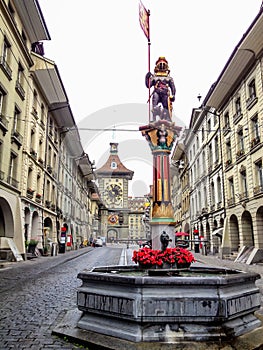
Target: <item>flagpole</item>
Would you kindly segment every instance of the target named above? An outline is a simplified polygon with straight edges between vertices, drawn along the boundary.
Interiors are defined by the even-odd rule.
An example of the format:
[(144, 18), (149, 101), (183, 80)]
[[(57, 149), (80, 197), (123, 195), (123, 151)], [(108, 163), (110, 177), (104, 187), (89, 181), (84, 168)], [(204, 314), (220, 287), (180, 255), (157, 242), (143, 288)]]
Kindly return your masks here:
[[(149, 122), (150, 124), (151, 116), (150, 118), (151, 110), (151, 101), (150, 83), (150, 79), (149, 77), (148, 90), (148, 104), (149, 102), (148, 109), (148, 116)], [(150, 66), (150, 49), (151, 45), (150, 38), (150, 19), (148, 22), (149, 26), (148, 27), (149, 32), (148, 41), (148, 72), (150, 72), (151, 71)], [(150, 10), (147, 11), (148, 15), (148, 19), (150, 16)]]
[[(150, 14), (150, 10), (146, 10), (146, 9), (142, 3), (142, 1), (140, 0), (139, 3), (139, 19), (140, 25), (144, 33), (147, 38), (148, 42), (148, 72), (150, 72), (150, 44), (151, 46), (150, 37), (150, 25), (149, 20)], [(148, 115), (149, 122), (150, 124), (150, 99), (151, 95), (150, 90), (150, 78), (149, 76), (148, 87), (148, 101), (149, 105), (148, 111), (149, 117)]]

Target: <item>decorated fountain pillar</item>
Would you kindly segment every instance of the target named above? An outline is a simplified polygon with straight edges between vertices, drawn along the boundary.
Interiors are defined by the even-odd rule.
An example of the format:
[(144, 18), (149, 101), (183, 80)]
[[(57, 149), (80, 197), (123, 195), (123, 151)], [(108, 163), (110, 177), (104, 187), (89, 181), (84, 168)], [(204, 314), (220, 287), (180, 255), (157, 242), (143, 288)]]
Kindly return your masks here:
[(165, 57), (159, 57), (154, 70), (154, 74), (147, 72), (145, 79), (145, 83), (148, 88), (154, 87), (152, 94), (152, 113), (151, 120), (148, 125), (139, 128), (149, 145), (153, 156), (153, 192), (152, 215), (152, 219), (150, 223), (152, 227), (152, 245), (153, 249), (160, 249), (161, 245), (160, 240), (160, 235), (164, 231), (169, 234), (170, 238), (174, 238), (174, 212), (171, 201), (170, 176), (170, 165), (169, 158), (175, 138), (180, 128), (176, 127), (172, 120), (172, 103), (174, 100), (176, 91), (173, 79), (170, 75), (168, 63)]
[(174, 211), (172, 206), (171, 197), (170, 170), (170, 155), (175, 138), (177, 135), (178, 130), (172, 122), (165, 120), (160, 120), (141, 127), (140, 130), (147, 141), (151, 150), (153, 157), (153, 187), (152, 214), (152, 218), (150, 222), (152, 234), (152, 245), (153, 249), (160, 249), (161, 245), (160, 240), (160, 236), (163, 231), (169, 234), (170, 238), (173, 238), (174, 234), (174, 227), (175, 223), (174, 216)]

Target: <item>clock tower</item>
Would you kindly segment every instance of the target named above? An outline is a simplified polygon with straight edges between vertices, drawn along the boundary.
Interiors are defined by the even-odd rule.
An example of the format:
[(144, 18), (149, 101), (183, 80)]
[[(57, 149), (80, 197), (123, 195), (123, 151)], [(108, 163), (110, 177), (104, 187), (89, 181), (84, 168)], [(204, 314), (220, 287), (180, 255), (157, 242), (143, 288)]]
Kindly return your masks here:
[(134, 172), (126, 168), (122, 163), (118, 155), (118, 143), (110, 143), (110, 154), (108, 159), (103, 166), (95, 171), (98, 182), (100, 195), (105, 207), (102, 213), (101, 220), (101, 236), (105, 236), (108, 242), (116, 240), (127, 240), (129, 237), (128, 212), (129, 214), (128, 203), (128, 181), (132, 180)]

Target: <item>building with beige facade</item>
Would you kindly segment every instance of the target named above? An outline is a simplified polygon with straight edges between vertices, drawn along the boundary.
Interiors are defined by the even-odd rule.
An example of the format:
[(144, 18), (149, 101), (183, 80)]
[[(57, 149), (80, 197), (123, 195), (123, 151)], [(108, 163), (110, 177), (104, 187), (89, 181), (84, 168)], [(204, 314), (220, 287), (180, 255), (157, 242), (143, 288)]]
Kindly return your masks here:
[[(236, 256), (241, 249), (247, 249), (251, 251), (263, 248), (263, 173), (262, 166), (263, 148), (262, 144), (263, 106), (263, 43), (262, 39), (263, 27), (263, 13), (261, 8), (254, 20), (235, 48), (217, 80), (212, 86), (200, 107), (193, 109), (188, 135), (184, 141), (184, 147), (188, 165), (190, 205), (190, 213), (189, 222), (191, 236), (194, 230), (198, 230), (200, 235), (209, 241), (211, 252), (219, 252), (223, 255), (231, 255)], [(176, 144), (172, 160), (180, 160), (179, 143)], [(179, 219), (181, 225), (183, 216), (178, 211), (178, 203), (175, 203), (177, 215), (180, 214)]]
[(26, 257), (26, 242), (33, 239), (37, 241), (40, 252), (50, 251), (51, 245), (60, 243), (68, 249), (72, 249), (90, 236), (94, 226), (98, 229), (99, 208), (100, 202), (96, 185), (94, 181), (93, 165), (82, 147), (78, 131), (58, 68), (54, 62), (44, 56), (43, 40), (51, 40), (41, 10), (37, 1), (24, 2), (17, 0), (10, 1), (0, 0), (0, 9), (0, 140), (0, 250), (5, 252), (13, 248), (13, 255)]
[(147, 204), (145, 203), (148, 203), (147, 198), (143, 197), (129, 197), (128, 199), (129, 217), (129, 234), (128, 238), (131, 243), (136, 243), (142, 241), (146, 241), (148, 237), (147, 236), (147, 228), (146, 226), (147, 224), (145, 216), (145, 209)]

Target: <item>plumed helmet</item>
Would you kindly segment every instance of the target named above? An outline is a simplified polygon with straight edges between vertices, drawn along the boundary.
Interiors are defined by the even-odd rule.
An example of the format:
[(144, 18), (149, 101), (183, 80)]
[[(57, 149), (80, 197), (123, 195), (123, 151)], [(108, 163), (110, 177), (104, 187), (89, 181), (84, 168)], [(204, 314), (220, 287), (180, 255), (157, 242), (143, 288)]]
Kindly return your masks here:
[(161, 58), (160, 56), (156, 62), (156, 65), (154, 71), (155, 73), (160, 72), (168, 72), (168, 73), (170, 72), (168, 64), (168, 62), (165, 57), (162, 56)]

